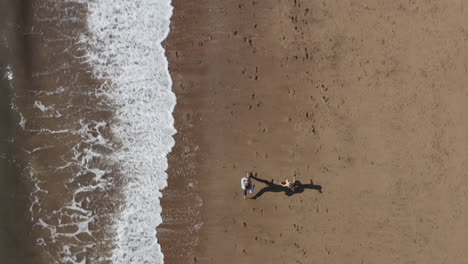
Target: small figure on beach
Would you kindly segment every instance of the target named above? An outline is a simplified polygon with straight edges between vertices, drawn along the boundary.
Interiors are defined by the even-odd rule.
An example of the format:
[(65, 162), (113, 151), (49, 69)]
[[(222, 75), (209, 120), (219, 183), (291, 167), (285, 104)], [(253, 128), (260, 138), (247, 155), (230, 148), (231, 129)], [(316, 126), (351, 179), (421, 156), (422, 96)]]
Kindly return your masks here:
[(252, 192), (253, 194), (255, 185), (252, 183), (251, 178), (252, 174), (250, 171), (245, 178), (244, 176), (241, 180), (241, 187), (243, 190), (243, 195), (245, 200), (247, 196), (247, 191), (248, 189), (251, 194)]

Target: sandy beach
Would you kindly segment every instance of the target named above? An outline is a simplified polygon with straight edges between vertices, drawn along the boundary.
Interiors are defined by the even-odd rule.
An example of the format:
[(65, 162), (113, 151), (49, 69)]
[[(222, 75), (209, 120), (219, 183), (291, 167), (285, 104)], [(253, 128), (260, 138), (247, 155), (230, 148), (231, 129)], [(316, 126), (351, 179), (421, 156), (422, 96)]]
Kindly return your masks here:
[[(167, 263), (467, 263), (468, 255), (464, 247), (468, 241), (466, 156), (467, 66), (467, 12), (462, 1), (241, 1), (225, 1), (209, 0), (193, 2), (175, 0), (170, 34), (165, 45), (178, 102), (175, 112), (177, 134), (175, 147), (170, 157), (169, 184), (162, 199), (164, 223), (158, 232)], [(322, 193), (310, 188), (288, 197), (284, 192), (266, 192), (255, 200), (243, 200), (239, 180), (249, 171), (257, 172), (260, 178), (277, 183), (295, 175), (302, 183), (312, 182), (322, 187)], [(256, 181), (256, 192), (267, 185)]]

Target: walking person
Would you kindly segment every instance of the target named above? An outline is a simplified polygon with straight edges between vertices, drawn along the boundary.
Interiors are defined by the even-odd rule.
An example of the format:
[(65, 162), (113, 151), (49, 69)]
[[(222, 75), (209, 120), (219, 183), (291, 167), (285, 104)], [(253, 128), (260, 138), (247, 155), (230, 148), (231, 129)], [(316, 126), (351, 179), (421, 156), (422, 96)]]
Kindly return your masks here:
[(241, 180), (241, 187), (243, 190), (243, 195), (245, 200), (247, 196), (247, 191), (248, 189), (250, 193), (253, 193), (254, 191), (254, 187), (255, 187), (251, 180), (251, 176), (252, 174), (250, 171), (245, 178), (244, 176)]

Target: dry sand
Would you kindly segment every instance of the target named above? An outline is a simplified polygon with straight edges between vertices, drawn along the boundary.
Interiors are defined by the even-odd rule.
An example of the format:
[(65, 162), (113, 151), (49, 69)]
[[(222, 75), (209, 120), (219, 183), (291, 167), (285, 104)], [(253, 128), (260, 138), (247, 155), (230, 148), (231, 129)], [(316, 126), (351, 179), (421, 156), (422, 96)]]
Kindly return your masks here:
[[(265, 1), (173, 0), (174, 13), (170, 35), (165, 43), (178, 104), (175, 111), (177, 134), (175, 148), (170, 158), (169, 185), (163, 199), (165, 225), (161, 226), (159, 237), (168, 263), (468, 263), (467, 183), (468, 125), (466, 118), (468, 95), (467, 55), (468, 12), (463, 1), (309, 1), (291, 0)], [(311, 188), (289, 197), (282, 193), (267, 192), (255, 200), (243, 200), (239, 180), (248, 171), (255, 171), (263, 179), (281, 181), (294, 175), (303, 183), (313, 182), (323, 188), (321, 193)], [(265, 185), (257, 182), (257, 192)]]

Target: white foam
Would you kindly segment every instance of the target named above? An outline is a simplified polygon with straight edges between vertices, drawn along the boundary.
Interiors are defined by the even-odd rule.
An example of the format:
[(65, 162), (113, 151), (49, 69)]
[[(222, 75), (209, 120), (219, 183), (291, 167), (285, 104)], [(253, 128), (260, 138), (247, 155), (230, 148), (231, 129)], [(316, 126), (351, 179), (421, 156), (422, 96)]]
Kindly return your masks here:
[(18, 112), (19, 116), (20, 116), (20, 120), (19, 124), (22, 129), (25, 129), (25, 126), (27, 121), (24, 117), (21, 112)]
[(5, 70), (4, 77), (6, 79), (10, 81), (13, 80), (14, 76), (14, 74), (10, 65), (7, 65)]
[(35, 107), (42, 111), (43, 112), (47, 110), (48, 108), (44, 106), (41, 102), (36, 100), (34, 104), (34, 108)]
[(128, 178), (128, 184), (123, 188), (126, 202), (115, 226), (117, 236), (115, 240), (116, 245), (111, 258), (111, 263), (163, 263), (163, 255), (156, 238), (156, 228), (161, 222), (160, 190), (167, 185), (166, 170), (168, 166), (166, 156), (170, 151), (174, 143), (172, 135), (176, 132), (172, 115), (176, 100), (171, 90), (172, 83), (168, 69), (168, 63), (161, 44), (168, 34), (172, 8), (169, 0), (96, 0), (88, 2), (89, 12), (88, 25), (91, 36), (83, 37), (83, 41), (88, 47), (86, 59), (94, 67), (94, 76), (106, 82), (101, 92), (109, 98), (116, 108), (115, 115), (117, 122), (110, 125), (115, 137), (123, 146), (114, 152), (113, 157), (121, 166), (123, 175)]

